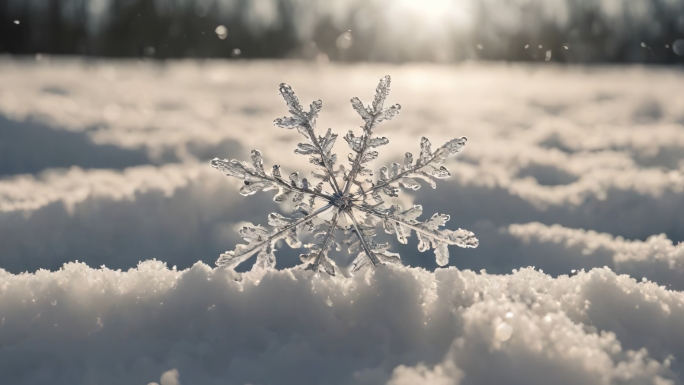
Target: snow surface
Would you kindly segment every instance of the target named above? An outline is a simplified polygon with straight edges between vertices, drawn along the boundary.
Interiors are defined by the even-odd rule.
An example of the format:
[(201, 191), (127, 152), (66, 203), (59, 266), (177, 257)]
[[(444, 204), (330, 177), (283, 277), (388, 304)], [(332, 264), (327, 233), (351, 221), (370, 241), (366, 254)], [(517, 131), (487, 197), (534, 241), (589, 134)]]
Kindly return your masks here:
[[(651, 384), (684, 383), (684, 244), (684, 113), (684, 77), (679, 69), (632, 67), (542, 67), (498, 64), (428, 65), (320, 65), (289, 61), (257, 62), (184, 61), (166, 63), (57, 60), (43, 57), (41, 61), (0, 59), (0, 269), (0, 384), (303, 384), (489, 384), (500, 383), (527, 384)], [(370, 99), (378, 79), (387, 73), (394, 78), (389, 102), (402, 104), (402, 114), (377, 130), (390, 139), (375, 168), (417, 151), (422, 134), (436, 144), (461, 135), (469, 138), (466, 150), (448, 165), (453, 178), (404, 196), (405, 203), (422, 203), (426, 212), (451, 214), (450, 228), (472, 229), (481, 241), (478, 250), (451, 250), (450, 269), (437, 269), (432, 254), (415, 252), (415, 243), (393, 246), (411, 268), (384, 268), (347, 278), (320, 276), (304, 271), (251, 272), (241, 275), (211, 268), (218, 255), (240, 241), (235, 229), (244, 222), (263, 223), (268, 213), (279, 209), (268, 192), (245, 198), (237, 193), (237, 183), (208, 167), (212, 157), (247, 159), (250, 149), (261, 149), (267, 164), (280, 163), (285, 173), (310, 170), (304, 157), (293, 157), (297, 134), (272, 126), (272, 119), (287, 114), (276, 88), (282, 81), (291, 85), (303, 101), (324, 100), (318, 127), (344, 132), (361, 124), (348, 102), (352, 96)], [(282, 250), (278, 268), (295, 265), (298, 250)], [(348, 266), (349, 256), (337, 255), (338, 265)]]

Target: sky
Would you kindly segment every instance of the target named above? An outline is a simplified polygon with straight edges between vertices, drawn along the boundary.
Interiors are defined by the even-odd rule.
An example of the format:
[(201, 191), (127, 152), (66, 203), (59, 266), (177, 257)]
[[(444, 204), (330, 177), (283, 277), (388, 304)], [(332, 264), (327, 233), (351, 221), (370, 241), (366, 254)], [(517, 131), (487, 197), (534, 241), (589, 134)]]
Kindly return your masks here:
[[(573, 66), (497, 63), (427, 64), (346, 64), (303, 61), (113, 61), (44, 57), (0, 60), (0, 374), (0, 384), (192, 384), (319, 384), (545, 384), (551, 377), (564, 384), (679, 384), (683, 382), (684, 224), (684, 114), (683, 79), (678, 68), (635, 66)], [(369, 269), (352, 275), (347, 269), (352, 257), (342, 253), (333, 256), (344, 273), (335, 277), (294, 269), (300, 251), (282, 247), (275, 270), (251, 270), (251, 259), (234, 271), (213, 266), (219, 255), (241, 241), (236, 231), (243, 223), (266, 224), (268, 212), (290, 213), (294, 204), (276, 205), (270, 191), (243, 198), (238, 192), (240, 183), (209, 167), (212, 157), (247, 160), (251, 149), (261, 150), (267, 165), (281, 164), (286, 173), (312, 171), (306, 159), (293, 153), (300, 139), (295, 132), (272, 126), (273, 119), (287, 115), (287, 108), (277, 92), (279, 83), (289, 83), (304, 104), (320, 98), (324, 105), (317, 124), (343, 134), (362, 123), (348, 102), (354, 95), (369, 103), (378, 80), (386, 74), (394, 79), (388, 103), (400, 103), (402, 113), (376, 130), (390, 141), (372, 168), (401, 160), (407, 150), (418, 154), (421, 135), (438, 145), (456, 137), (469, 137), (465, 150), (447, 163), (452, 178), (401, 195), (400, 205), (422, 204), (426, 218), (436, 212), (452, 216), (446, 227), (472, 230), (481, 241), (477, 249), (452, 249), (448, 268), (438, 268), (432, 252), (418, 253), (415, 234), (407, 246), (387, 238), (406, 266)], [(349, 151), (342, 140), (334, 148), (341, 157)]]

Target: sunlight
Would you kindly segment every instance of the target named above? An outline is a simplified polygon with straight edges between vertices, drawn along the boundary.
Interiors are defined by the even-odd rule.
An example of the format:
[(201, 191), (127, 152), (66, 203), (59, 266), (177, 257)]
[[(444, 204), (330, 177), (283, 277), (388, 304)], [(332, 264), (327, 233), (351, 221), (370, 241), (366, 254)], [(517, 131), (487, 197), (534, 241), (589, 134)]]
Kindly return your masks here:
[(412, 20), (414, 24), (419, 24), (428, 31), (432, 33), (438, 32), (443, 33), (449, 30), (465, 30), (472, 22), (472, 14), (470, 2), (464, 1), (442, 0), (426, 0), (422, 1), (404, 0), (396, 0), (388, 4), (388, 13), (404, 16), (395, 20)]

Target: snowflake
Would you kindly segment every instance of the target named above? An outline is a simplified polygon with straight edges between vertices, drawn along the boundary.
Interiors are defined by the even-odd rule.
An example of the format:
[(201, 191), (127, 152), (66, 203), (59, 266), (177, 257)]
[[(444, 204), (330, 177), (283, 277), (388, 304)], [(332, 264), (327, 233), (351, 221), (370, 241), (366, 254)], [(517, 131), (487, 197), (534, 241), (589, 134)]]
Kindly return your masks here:
[(394, 163), (389, 167), (381, 167), (377, 181), (371, 181), (372, 171), (367, 167), (378, 155), (376, 148), (388, 144), (388, 138), (373, 136), (373, 131), (379, 123), (392, 119), (400, 112), (399, 104), (384, 108), (390, 85), (390, 76), (380, 80), (373, 103), (366, 108), (358, 98), (351, 99), (352, 106), (364, 121), (362, 136), (357, 137), (351, 130), (344, 138), (353, 152), (348, 155), (349, 169), (338, 163), (337, 155), (331, 152), (338, 135), (328, 129), (324, 136), (315, 135), (316, 118), (322, 107), (321, 100), (312, 102), (308, 111), (304, 110), (291, 88), (281, 83), (279, 91), (287, 104), (291, 116), (274, 120), (274, 125), (288, 129), (297, 129), (306, 139), (306, 143), (299, 143), (294, 153), (308, 156), (317, 169), (312, 176), (320, 182), (315, 184), (293, 172), (288, 179), (282, 178), (280, 165), (274, 165), (270, 173), (265, 171), (261, 152), (252, 150), (252, 163), (217, 158), (211, 161), (212, 166), (230, 176), (245, 180), (239, 192), (246, 197), (259, 191), (278, 190), (273, 200), (283, 202), (289, 199), (297, 203), (290, 218), (274, 212), (267, 217), (270, 229), (260, 226), (244, 226), (238, 231), (247, 244), (238, 244), (234, 250), (222, 254), (216, 264), (222, 267), (233, 268), (257, 253), (255, 268), (275, 268), (275, 250), (277, 242), (283, 239), (291, 247), (300, 249), (304, 233), (313, 233), (313, 242), (304, 246), (309, 252), (300, 256), (304, 268), (334, 275), (338, 269), (328, 254), (331, 249), (341, 250), (344, 243), (350, 253), (359, 253), (352, 265), (352, 271), (357, 271), (365, 266), (401, 262), (399, 254), (389, 252), (389, 244), (375, 242), (376, 228), (381, 222), (386, 233), (395, 234), (399, 242), (405, 244), (412, 231), (416, 232), (419, 242), (418, 248), (421, 252), (434, 248), (438, 265), (447, 265), (449, 257), (448, 244), (471, 249), (478, 246), (478, 241), (472, 232), (461, 229), (456, 230), (440, 229), (451, 218), (444, 214), (435, 214), (425, 222), (417, 219), (423, 212), (419, 204), (405, 210), (396, 204), (387, 207), (380, 193), (390, 197), (398, 197), (399, 187), (416, 191), (421, 185), (415, 180), (420, 179), (436, 189), (435, 179), (447, 178), (451, 174), (442, 164), (448, 156), (460, 152), (468, 139), (464, 137), (454, 139), (433, 151), (428, 138), (421, 138), (421, 154), (415, 162), (411, 153), (406, 153), (403, 164)]

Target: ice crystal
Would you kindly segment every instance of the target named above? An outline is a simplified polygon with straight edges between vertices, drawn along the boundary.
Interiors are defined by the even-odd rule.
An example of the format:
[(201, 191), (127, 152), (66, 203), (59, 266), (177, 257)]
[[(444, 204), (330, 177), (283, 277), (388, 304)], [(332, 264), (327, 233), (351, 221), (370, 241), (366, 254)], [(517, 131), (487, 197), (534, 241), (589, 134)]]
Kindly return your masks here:
[(230, 176), (245, 180), (240, 193), (246, 196), (260, 191), (279, 190), (274, 199), (277, 203), (290, 199), (297, 204), (290, 218), (274, 212), (267, 217), (271, 229), (260, 226), (244, 226), (238, 231), (247, 244), (238, 244), (236, 248), (221, 255), (217, 262), (218, 266), (233, 268), (256, 253), (256, 267), (269, 268), (275, 266), (275, 249), (278, 241), (283, 240), (293, 248), (303, 247), (300, 238), (305, 233), (311, 233), (313, 242), (304, 246), (309, 252), (300, 255), (303, 267), (316, 271), (324, 271), (332, 275), (336, 274), (338, 268), (328, 254), (331, 249), (341, 250), (344, 244), (350, 253), (359, 253), (353, 263), (352, 271), (357, 271), (365, 266), (401, 262), (399, 254), (389, 252), (389, 244), (375, 242), (376, 228), (380, 223), (387, 234), (395, 234), (399, 242), (405, 244), (411, 233), (415, 231), (419, 240), (418, 251), (434, 249), (438, 265), (447, 265), (449, 258), (448, 244), (463, 247), (477, 247), (478, 241), (472, 232), (460, 229), (454, 231), (440, 228), (451, 218), (444, 214), (435, 214), (424, 222), (418, 219), (423, 212), (419, 204), (405, 210), (397, 204), (387, 207), (381, 195), (396, 197), (400, 188), (416, 190), (422, 186), (416, 180), (422, 180), (435, 189), (435, 180), (449, 177), (450, 173), (442, 164), (448, 156), (460, 152), (468, 140), (464, 137), (454, 139), (433, 151), (429, 139), (422, 137), (420, 156), (414, 161), (412, 153), (406, 153), (403, 164), (396, 163), (380, 169), (379, 177), (374, 181), (370, 178), (373, 174), (368, 164), (379, 156), (376, 149), (389, 143), (387, 138), (374, 136), (373, 132), (377, 125), (396, 116), (401, 109), (398, 104), (385, 108), (384, 104), (390, 89), (390, 77), (386, 76), (379, 82), (372, 105), (366, 106), (357, 98), (350, 99), (352, 106), (364, 121), (362, 136), (355, 136), (352, 130), (343, 137), (353, 152), (348, 155), (349, 167), (337, 163), (338, 159), (332, 150), (338, 136), (329, 129), (322, 137), (315, 133), (316, 120), (322, 107), (321, 100), (310, 103), (308, 111), (303, 108), (292, 89), (287, 84), (281, 84), (279, 90), (287, 105), (291, 116), (275, 119), (274, 125), (287, 129), (295, 129), (307, 139), (293, 152), (310, 157), (309, 161), (318, 168), (311, 174), (318, 183), (300, 177), (299, 173), (293, 173), (284, 179), (279, 165), (274, 165), (268, 174), (265, 170), (261, 153), (256, 150), (252, 151), (251, 164), (237, 160), (213, 159), (211, 165)]

